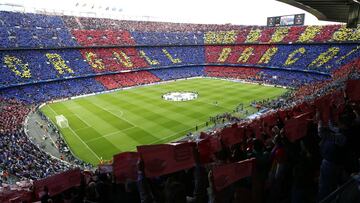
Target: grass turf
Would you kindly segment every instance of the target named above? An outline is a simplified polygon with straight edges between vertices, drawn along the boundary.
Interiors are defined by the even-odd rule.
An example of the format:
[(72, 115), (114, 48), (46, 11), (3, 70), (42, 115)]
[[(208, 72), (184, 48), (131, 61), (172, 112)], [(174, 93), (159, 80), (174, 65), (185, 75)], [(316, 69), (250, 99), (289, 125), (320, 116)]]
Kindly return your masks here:
[[(287, 91), (286, 89), (241, 83), (217, 79), (202, 78), (182, 80), (162, 84), (138, 87), (126, 90), (75, 99), (46, 105), (41, 110), (55, 123), (55, 116), (63, 114), (68, 120), (70, 128), (59, 128), (72, 151), (79, 158), (94, 165), (98, 164), (100, 159), (109, 160), (117, 153), (135, 150), (137, 145), (164, 143), (175, 140), (194, 130), (196, 125), (203, 125), (212, 116), (226, 112), (230, 112), (241, 102), (247, 107), (251, 101), (277, 97)], [(170, 91), (196, 91), (200, 94), (196, 100), (181, 102), (164, 101), (161, 96)], [(256, 110), (249, 107), (249, 113)], [(218, 105), (214, 105), (214, 101), (218, 101)]]

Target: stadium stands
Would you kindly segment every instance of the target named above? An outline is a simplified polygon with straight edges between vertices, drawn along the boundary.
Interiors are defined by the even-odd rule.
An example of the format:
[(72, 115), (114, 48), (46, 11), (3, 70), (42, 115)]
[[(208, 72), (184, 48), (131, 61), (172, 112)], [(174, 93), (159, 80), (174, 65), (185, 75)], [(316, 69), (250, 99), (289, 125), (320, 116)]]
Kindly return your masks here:
[[(314, 193), (310, 188), (319, 186), (318, 199), (325, 197), (338, 186), (330, 183), (338, 175), (330, 171), (338, 164), (344, 166), (347, 175), (359, 171), (357, 150), (359, 123), (359, 101), (348, 91), (358, 91), (356, 84), (348, 85), (348, 78), (359, 79), (360, 29), (348, 29), (341, 25), (285, 27), (271, 28), (255, 26), (211, 25), (124, 21), (106, 19), (0, 12), (0, 169), (17, 177), (35, 180), (48, 177), (74, 167), (51, 157), (39, 149), (27, 138), (22, 128), (26, 116), (34, 106), (47, 101), (114, 89), (176, 79), (201, 76), (242, 79), (250, 81), (298, 88), (292, 97), (260, 104), (272, 108), (277, 112), (255, 120), (244, 122), (211, 133), (201, 139), (222, 140), (219, 149), (211, 152), (212, 163), (232, 168), (241, 160), (256, 158), (254, 172), (235, 175), (241, 181), (228, 183), (229, 178), (218, 176), (212, 164), (205, 169), (195, 157), (189, 171), (180, 170), (175, 174), (163, 176), (155, 182), (144, 176), (149, 167), (140, 162), (135, 170), (138, 188), (131, 183), (125, 184), (112, 184), (109, 174), (98, 171), (94, 174), (82, 171), (85, 181), (80, 188), (85, 194), (73, 189), (57, 188), (59, 193), (49, 195), (55, 200), (70, 199), (104, 202), (115, 202), (125, 199), (129, 202), (138, 202), (140, 197), (144, 202), (174, 202), (188, 196), (196, 202), (206, 202), (210, 199), (219, 202), (244, 201), (261, 202), (265, 196), (270, 203), (294, 198), (294, 202), (310, 202), (315, 200)], [(34, 196), (32, 191), (26, 191), (30, 197), (18, 192), (14, 195), (29, 201), (39, 198), (39, 192)], [(336, 143), (323, 133), (334, 133), (342, 142)], [(150, 185), (164, 192), (164, 197), (148, 189)], [(3, 189), (0, 193), (0, 203), (8, 200)], [(346, 159), (340, 163), (338, 153), (343, 153)], [(209, 184), (212, 192), (208, 195), (206, 189)], [(251, 171), (248, 166), (239, 171)], [(51, 182), (53, 189), (57, 187), (56, 182)], [(343, 91), (347, 92), (347, 98), (342, 96)], [(80, 181), (71, 186), (80, 186)], [(319, 183), (313, 182), (319, 176)], [(210, 170), (209, 181), (206, 177)], [(227, 186), (224, 190), (215, 190)], [(332, 108), (323, 107), (331, 104)], [(64, 175), (66, 180), (72, 179)]]
[(137, 72), (133, 72), (120, 74), (101, 76), (99, 76), (95, 79), (100, 82), (108, 89), (115, 89), (119, 88), (135, 86), (153, 83), (160, 81), (161, 80), (154, 75), (147, 71), (139, 71)]
[(171, 68), (153, 69), (149, 71), (159, 78), (164, 81), (171, 80), (173, 80), (183, 78), (189, 78), (193, 77), (204, 76), (204, 67), (200, 67), (194, 66), (196, 67), (187, 67), (175, 68)]

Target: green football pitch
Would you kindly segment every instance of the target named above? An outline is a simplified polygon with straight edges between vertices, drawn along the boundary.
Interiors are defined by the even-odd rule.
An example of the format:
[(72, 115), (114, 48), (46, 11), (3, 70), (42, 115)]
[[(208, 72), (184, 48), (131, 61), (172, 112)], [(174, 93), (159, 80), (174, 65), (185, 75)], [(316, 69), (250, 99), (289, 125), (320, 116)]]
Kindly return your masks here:
[[(126, 151), (134, 151), (138, 145), (166, 143), (180, 138), (190, 132), (194, 132), (197, 125), (200, 131), (205, 122), (211, 117), (225, 112), (231, 112), (242, 102), (250, 114), (256, 110), (248, 106), (253, 100), (273, 99), (286, 92), (286, 89), (216, 79), (204, 78), (196, 78), (185, 80), (181, 80), (155, 85), (137, 87), (125, 90), (85, 97), (46, 105), (41, 110), (55, 123), (55, 116), (64, 114), (69, 124), (68, 128), (59, 128), (71, 150), (77, 157), (89, 163), (96, 165), (101, 159), (110, 160), (114, 154)], [(162, 100), (162, 95), (172, 91), (187, 91), (198, 92), (198, 98), (191, 101), (178, 102)]]

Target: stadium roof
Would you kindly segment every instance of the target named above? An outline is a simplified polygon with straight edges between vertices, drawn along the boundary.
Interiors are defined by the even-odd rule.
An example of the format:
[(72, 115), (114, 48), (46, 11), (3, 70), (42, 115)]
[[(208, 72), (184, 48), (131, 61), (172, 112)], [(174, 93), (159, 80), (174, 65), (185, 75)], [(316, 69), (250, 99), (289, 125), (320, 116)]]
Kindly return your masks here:
[(277, 1), (289, 4), (304, 10), (314, 15), (320, 20), (340, 22), (347, 22), (349, 27), (356, 27), (360, 22), (360, 17), (359, 19), (360, 11), (360, 0), (277, 0)]
[(215, 24), (225, 24), (230, 23), (234, 25), (266, 25), (267, 17), (288, 15), (305, 13), (305, 25), (317, 25), (334, 24), (334, 22), (324, 21), (320, 21), (313, 15), (301, 9), (279, 1), (273, 0), (221, 0), (189, 0), (173, 1), (170, 4), (168, 0), (74, 0), (63, 0), (59, 1), (49, 0), (0, 0), (0, 10), (30, 13), (36, 13), (54, 15), (64, 15), (88, 17), (107, 18), (126, 20), (155, 21), (165, 22), (188, 23)]

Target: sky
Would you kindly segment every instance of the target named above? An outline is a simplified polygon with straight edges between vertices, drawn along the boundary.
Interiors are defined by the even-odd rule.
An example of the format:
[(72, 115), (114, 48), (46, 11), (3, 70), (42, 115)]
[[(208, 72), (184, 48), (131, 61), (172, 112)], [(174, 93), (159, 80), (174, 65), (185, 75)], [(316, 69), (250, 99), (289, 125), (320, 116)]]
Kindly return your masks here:
[(26, 12), (30, 12), (34, 10), (43, 10), (61, 12), (72, 15), (90, 15), (94, 15), (98, 16), (125, 19), (145, 19), (155, 21), (184, 22), (214, 24), (224, 24), (229, 23), (239, 25), (265, 25), (267, 17), (283, 15), (305, 13), (305, 25), (312, 25), (334, 24), (334, 22), (319, 21), (313, 15), (295, 7), (273, 0), (175, 0), (83, 0), (0, 0), (0, 5), (0, 9), (4, 8), (1, 4), (7, 3), (23, 5)]

